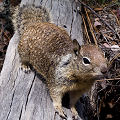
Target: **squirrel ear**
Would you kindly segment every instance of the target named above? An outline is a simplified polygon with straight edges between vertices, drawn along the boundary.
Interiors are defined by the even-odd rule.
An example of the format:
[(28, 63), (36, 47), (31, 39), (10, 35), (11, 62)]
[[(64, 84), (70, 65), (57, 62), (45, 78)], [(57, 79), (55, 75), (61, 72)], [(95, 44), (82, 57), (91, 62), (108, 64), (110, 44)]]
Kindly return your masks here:
[(76, 39), (75, 40), (74, 38), (73, 43), (74, 48), (73, 49), (76, 55), (78, 55), (80, 53), (80, 49), (81, 47)]

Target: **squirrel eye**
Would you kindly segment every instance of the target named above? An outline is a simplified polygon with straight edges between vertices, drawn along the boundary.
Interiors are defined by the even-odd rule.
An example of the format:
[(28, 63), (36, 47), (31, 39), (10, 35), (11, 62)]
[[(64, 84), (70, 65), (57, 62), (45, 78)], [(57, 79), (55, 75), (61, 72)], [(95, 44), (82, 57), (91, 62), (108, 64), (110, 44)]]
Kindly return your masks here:
[(87, 65), (90, 64), (90, 59), (86, 57), (83, 57), (83, 63)]

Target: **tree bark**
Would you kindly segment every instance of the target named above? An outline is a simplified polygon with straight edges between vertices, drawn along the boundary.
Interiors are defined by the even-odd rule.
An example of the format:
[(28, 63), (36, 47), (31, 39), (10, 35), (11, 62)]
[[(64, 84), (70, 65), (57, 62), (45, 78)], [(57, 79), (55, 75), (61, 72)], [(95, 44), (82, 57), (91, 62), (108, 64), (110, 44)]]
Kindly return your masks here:
[[(53, 106), (52, 101), (49, 95), (49, 91), (47, 89), (42, 77), (38, 76), (34, 71), (32, 71), (28, 74), (24, 73), (20, 68), (19, 53), (18, 55), (17, 46), (19, 41), (18, 38), (18, 34), (16, 31), (15, 33), (11, 40), (10, 40), (6, 55), (6, 57), (4, 63), (3, 68), (0, 75), (0, 120), (62, 120), (62, 118), (57, 114), (56, 114)], [(36, 4), (34, 5), (39, 6), (41, 5), (46, 7), (49, 11), (52, 16), (52, 22), (59, 26), (63, 27), (68, 32), (72, 39), (77, 39), (80, 44), (83, 44), (83, 40), (81, 24), (82, 22), (81, 17), (77, 9), (79, 5), (73, 0), (22, 0), (21, 3), (21, 7), (24, 3), (24, 5), (29, 4)], [(83, 104), (79, 102), (77, 106), (77, 110), (79, 111), (79, 116), (80, 116), (79, 120), (87, 120), (87, 115), (86, 117), (85, 112), (84, 106)], [(72, 120), (72, 115), (70, 109), (68, 109), (64, 107), (65, 112), (68, 116), (67, 120)]]

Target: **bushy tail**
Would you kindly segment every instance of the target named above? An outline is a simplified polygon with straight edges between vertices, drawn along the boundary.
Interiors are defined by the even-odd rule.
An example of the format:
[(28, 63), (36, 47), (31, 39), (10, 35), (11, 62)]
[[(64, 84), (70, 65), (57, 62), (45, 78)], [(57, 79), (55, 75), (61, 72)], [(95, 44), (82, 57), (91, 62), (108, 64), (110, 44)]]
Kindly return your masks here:
[(15, 27), (15, 31), (16, 30), (20, 31), (18, 32), (22, 31), (22, 30), (26, 24), (32, 23), (30, 24), (37, 22), (49, 22), (50, 20), (49, 14), (46, 9), (41, 6), (37, 7), (32, 5), (25, 5), (22, 7), (17, 7), (15, 11), (15, 15), (14, 13), (13, 18), (14, 16), (13, 21)]

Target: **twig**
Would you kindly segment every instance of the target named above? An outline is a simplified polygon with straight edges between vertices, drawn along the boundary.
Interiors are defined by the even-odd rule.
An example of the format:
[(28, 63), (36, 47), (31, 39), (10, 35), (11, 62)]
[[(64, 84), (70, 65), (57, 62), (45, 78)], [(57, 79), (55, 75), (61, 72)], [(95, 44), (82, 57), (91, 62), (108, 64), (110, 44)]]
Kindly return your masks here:
[(119, 26), (120, 24), (120, 23), (117, 17), (113, 11), (111, 11), (112, 13), (115, 17), (118, 24)]
[(114, 39), (106, 34), (104, 34), (104, 36), (112, 40)]
[(104, 11), (105, 10), (114, 6), (118, 4), (116, 3), (112, 3), (108, 5), (109, 6), (104, 7)]
[(116, 36), (119, 40), (120, 38), (118, 34), (107, 22), (102, 19), (102, 17), (97, 14), (94, 10), (84, 3), (79, 0), (78, 1), (88, 9), (98, 17), (107, 27), (108, 25), (108, 28), (112, 30), (112, 31)]
[(109, 69), (115, 59), (119, 57), (120, 55), (120, 53), (116, 54), (110, 61), (108, 67), (109, 65)]
[(93, 31), (93, 27), (88, 14), (87, 10), (85, 8), (86, 15), (88, 22), (91, 33), (93, 37), (93, 39), (95, 43), (95, 45), (97, 45), (98, 47), (97, 41), (95, 35)]
[(97, 82), (108, 81), (120, 80), (120, 78), (110, 78), (112, 79), (108, 79), (96, 80)]
[(4, 32), (4, 35), (7, 40), (10, 40), (10, 37), (6, 34), (8, 33)]
[(91, 43), (90, 38), (88, 34), (87, 28), (84, 17), (82, 14), (82, 18), (85, 29), (85, 34), (87, 38), (87, 43)]
[(120, 96), (115, 103), (115, 104), (119, 102), (120, 98)]
[(104, 40), (108, 43), (109, 43), (105, 35), (102, 31), (100, 31), (101, 35), (102, 35)]

